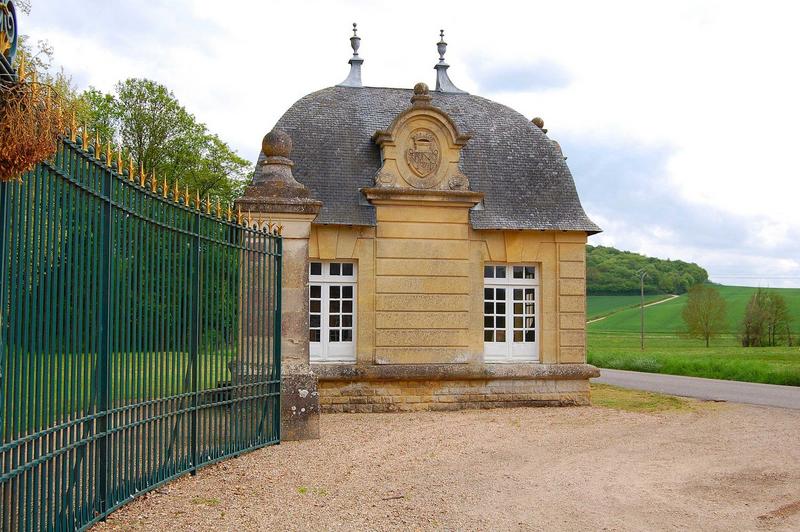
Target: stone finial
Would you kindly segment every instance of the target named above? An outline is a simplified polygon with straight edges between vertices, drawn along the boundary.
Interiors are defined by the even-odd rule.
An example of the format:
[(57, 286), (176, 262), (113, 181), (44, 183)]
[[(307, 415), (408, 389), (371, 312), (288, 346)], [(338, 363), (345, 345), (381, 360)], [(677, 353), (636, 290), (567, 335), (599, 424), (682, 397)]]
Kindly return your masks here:
[(445, 60), (444, 56), (446, 52), (447, 44), (444, 40), (444, 32), (443, 28), (440, 32), (440, 40), (437, 44), (437, 50), (439, 54), (439, 62), (434, 67), (437, 73), (436, 76), (436, 91), (448, 93), (465, 93), (467, 92), (456, 87), (449, 78), (447, 71), (449, 67)]
[(292, 148), (292, 140), (288, 133), (276, 128), (266, 134), (262, 141), (262, 154), (257, 165), (252, 185), (268, 195), (284, 197), (308, 197), (308, 191), (303, 185), (295, 180), (292, 173), (293, 162), (289, 158)]
[(359, 57), (358, 51), (360, 47), (361, 38), (357, 34), (357, 23), (353, 22), (353, 35), (350, 39), (351, 47), (353, 51), (353, 55), (349, 62), (351, 69), (346, 79), (337, 86), (354, 87), (362, 87), (361, 74), (361, 65), (363, 64), (364, 60)]
[(532, 123), (540, 129), (546, 134), (548, 130), (544, 128), (544, 122), (542, 118), (540, 117), (536, 117), (531, 120)]
[(411, 101), (414, 107), (420, 107), (429, 106), (432, 99), (429, 93), (429, 87), (424, 82), (420, 82), (414, 85), (413, 90), (414, 94), (411, 99)]

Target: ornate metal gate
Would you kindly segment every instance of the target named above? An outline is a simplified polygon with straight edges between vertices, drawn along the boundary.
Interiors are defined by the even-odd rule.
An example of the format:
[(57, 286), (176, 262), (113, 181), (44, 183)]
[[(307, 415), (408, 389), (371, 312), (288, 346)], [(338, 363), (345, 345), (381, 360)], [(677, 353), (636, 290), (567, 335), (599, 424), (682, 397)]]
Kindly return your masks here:
[(69, 530), (86, 528), (141, 493), (201, 466), (279, 441), (281, 238), (273, 228), (255, 229), (239, 215), (138, 173), (100, 147), (74, 135), (60, 140), (54, 160), (40, 164), (17, 183), (0, 184), (0, 431), (0, 525), (3, 530)]

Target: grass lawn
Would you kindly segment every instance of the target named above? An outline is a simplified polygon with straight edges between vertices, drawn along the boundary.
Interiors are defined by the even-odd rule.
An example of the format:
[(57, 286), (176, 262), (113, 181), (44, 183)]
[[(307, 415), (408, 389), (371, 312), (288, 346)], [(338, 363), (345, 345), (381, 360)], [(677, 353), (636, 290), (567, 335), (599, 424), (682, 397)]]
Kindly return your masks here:
[(778, 347), (746, 348), (736, 345), (736, 338), (731, 335), (717, 340), (708, 348), (699, 340), (664, 335), (645, 337), (645, 351), (640, 351), (638, 335), (613, 335), (591, 332), (591, 324), (588, 336), (588, 361), (592, 364), (604, 368), (693, 376), (729, 380), (800, 386), (800, 347)]
[[(640, 295), (592, 295), (587, 297), (587, 319), (590, 320), (605, 316), (626, 309), (635, 307), (639, 305), (641, 301)], [(645, 295), (645, 304), (665, 299), (671, 296), (663, 295)]]
[(618, 410), (634, 412), (654, 413), (668, 411), (693, 411), (696, 402), (688, 399), (667, 395), (642, 391), (631, 390), (614, 386), (599, 384), (591, 384), (591, 399), (593, 405)]
[[(686, 303), (686, 295), (645, 309), (645, 351), (640, 350), (640, 312), (638, 308), (625, 309), (587, 326), (588, 348), (588, 361), (598, 367), (752, 382), (800, 386), (800, 347), (779, 347), (745, 348), (740, 346), (736, 332), (747, 302), (756, 289), (747, 287), (717, 286), (727, 305), (728, 331), (713, 340), (707, 349), (701, 340), (687, 338), (681, 334), (685, 326), (680, 314)], [(795, 342), (800, 344), (800, 289), (777, 289), (786, 299), (793, 321)], [(620, 298), (620, 307), (629, 296), (603, 296)]]

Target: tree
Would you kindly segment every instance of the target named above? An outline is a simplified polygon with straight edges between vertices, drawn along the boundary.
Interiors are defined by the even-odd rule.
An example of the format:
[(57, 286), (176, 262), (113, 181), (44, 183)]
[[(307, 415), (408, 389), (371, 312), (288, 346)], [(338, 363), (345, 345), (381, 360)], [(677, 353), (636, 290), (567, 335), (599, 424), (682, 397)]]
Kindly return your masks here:
[(148, 174), (155, 172), (159, 179), (166, 179), (171, 183), (178, 182), (180, 188), (188, 187), (203, 197), (207, 195), (226, 204), (238, 197), (252, 172), (252, 165), (237, 155), (231, 148), (183, 107), (171, 91), (164, 86), (151, 80), (131, 78), (117, 84), (113, 94), (105, 94), (93, 88), (84, 91), (80, 96), (78, 105), (80, 122), (88, 124), (90, 130), (97, 131), (101, 137), (121, 145)]
[(689, 336), (703, 339), (707, 348), (711, 338), (719, 335), (724, 329), (726, 325), (726, 303), (717, 290), (708, 284), (696, 285), (689, 289), (687, 302), (682, 312), (683, 319), (687, 326)]
[(781, 294), (775, 291), (767, 291), (759, 288), (751, 297), (746, 307), (740, 330), (742, 345), (746, 347), (761, 346), (777, 346), (785, 340), (790, 346), (792, 342), (790, 327), (791, 319), (785, 299)]

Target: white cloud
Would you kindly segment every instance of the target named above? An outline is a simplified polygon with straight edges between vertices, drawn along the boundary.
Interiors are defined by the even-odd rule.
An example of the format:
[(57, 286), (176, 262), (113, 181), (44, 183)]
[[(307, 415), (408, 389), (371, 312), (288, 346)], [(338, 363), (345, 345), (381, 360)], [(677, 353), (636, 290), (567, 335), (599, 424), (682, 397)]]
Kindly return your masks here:
[[(57, 52), (56, 60), (84, 82), (109, 91), (116, 80), (131, 76), (147, 76), (167, 84), (188, 108), (248, 158), (255, 159), (261, 138), (293, 101), (311, 91), (338, 83), (347, 76), (351, 22), (359, 21), (365, 84), (410, 87), (420, 79), (432, 84), (439, 27), (445, 27), (451, 78), (459, 87), (476, 93), (481, 72), (469, 72), (477, 57), (508, 65), (554, 64), (569, 73), (568, 83), (536, 92), (506, 92), (482, 95), (500, 100), (530, 117), (543, 116), (552, 137), (614, 138), (673, 148), (659, 178), (659, 186), (689, 205), (753, 219), (758, 243), (777, 251), (800, 232), (800, 178), (796, 156), (800, 115), (800, 71), (794, 68), (800, 37), (795, 27), (800, 14), (800, 2), (783, 1), (752, 2), (679, 0), (668, 2), (617, 1), (501, 2), (458, 1), (417, 4), (408, 2), (326, 1), (285, 2), (192, 0), (142, 2), (83, 1), (85, 14), (62, 0), (38, 0), (31, 16), (21, 20), (22, 30), (35, 38), (49, 38)], [(599, 220), (607, 232), (601, 237), (624, 247), (690, 259), (679, 243), (683, 235), (631, 226), (621, 211), (615, 219)], [(738, 261), (735, 269), (764, 267), (753, 254), (753, 243), (745, 238), (717, 256), (714, 248), (697, 248), (699, 261), (731, 264), (736, 253), (749, 259)], [(795, 257), (785, 256), (785, 267), (800, 274)], [(76, 29), (68, 12), (91, 20)], [(608, 181), (613, 182), (615, 168), (609, 168)]]

